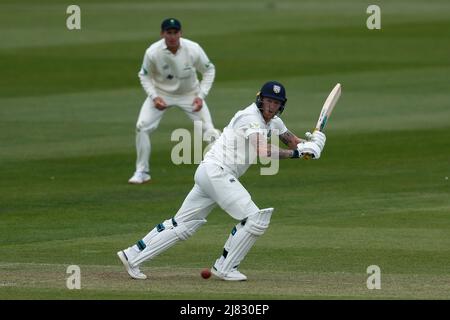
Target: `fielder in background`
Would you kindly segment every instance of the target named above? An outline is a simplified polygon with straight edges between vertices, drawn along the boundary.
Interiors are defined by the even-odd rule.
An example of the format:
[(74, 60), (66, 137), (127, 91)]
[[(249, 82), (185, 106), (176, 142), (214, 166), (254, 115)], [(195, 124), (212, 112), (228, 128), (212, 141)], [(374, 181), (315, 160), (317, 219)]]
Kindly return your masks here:
[[(192, 121), (201, 121), (204, 136), (211, 140), (219, 133), (214, 128), (209, 110), (204, 99), (208, 94), (212, 86), (215, 76), (215, 68), (202, 48), (195, 42), (182, 38), (182, 32), (181, 23), (176, 19), (170, 18), (164, 20), (161, 25), (161, 39), (150, 46), (145, 53), (141, 70), (138, 75), (142, 86), (147, 94), (147, 98), (142, 105), (136, 126), (136, 148), (137, 152), (136, 171), (128, 182), (132, 184), (140, 184), (151, 181), (149, 160), (151, 152), (151, 146), (150, 135), (158, 126), (162, 117), (168, 108), (175, 106), (180, 107)], [(198, 80), (197, 72), (202, 73), (202, 81)]]
[[(273, 159), (303, 158), (308, 154), (308, 158), (319, 159), (327, 138), (322, 132), (318, 131), (308, 135), (309, 141), (299, 138), (288, 130), (279, 116), (285, 108), (287, 99), (284, 86), (278, 82), (271, 81), (264, 84), (257, 95), (256, 102), (236, 113), (222, 133), (212, 146), (197, 169), (194, 178), (195, 184), (175, 216), (160, 223), (143, 238), (134, 245), (116, 253), (130, 276), (136, 279), (146, 279), (146, 275), (141, 272), (139, 267), (145, 261), (154, 258), (181, 240), (187, 240), (203, 225), (212, 209), (218, 205), (238, 222), (233, 228), (224, 246), (223, 252), (213, 265), (211, 272), (220, 279), (234, 281), (246, 280), (248, 278), (238, 270), (240, 264), (259, 237), (264, 234), (269, 226), (273, 208), (260, 209), (252, 200), (250, 195), (238, 179), (256, 159), (248, 155)], [(278, 137), (289, 149), (279, 148), (267, 141), (270, 136), (278, 133)]]

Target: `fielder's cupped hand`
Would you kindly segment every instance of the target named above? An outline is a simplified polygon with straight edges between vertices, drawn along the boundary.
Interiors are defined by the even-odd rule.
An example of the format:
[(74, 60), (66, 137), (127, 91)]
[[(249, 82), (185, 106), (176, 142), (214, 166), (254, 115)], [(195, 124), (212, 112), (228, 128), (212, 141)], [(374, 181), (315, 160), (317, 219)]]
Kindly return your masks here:
[(194, 100), (192, 106), (193, 104), (193, 111), (196, 112), (200, 111), (203, 105), (203, 99), (199, 98), (201, 97), (196, 97)]
[(155, 107), (156, 108), (159, 110), (163, 110), (167, 108), (167, 105), (165, 101), (160, 97), (155, 97), (153, 100)]

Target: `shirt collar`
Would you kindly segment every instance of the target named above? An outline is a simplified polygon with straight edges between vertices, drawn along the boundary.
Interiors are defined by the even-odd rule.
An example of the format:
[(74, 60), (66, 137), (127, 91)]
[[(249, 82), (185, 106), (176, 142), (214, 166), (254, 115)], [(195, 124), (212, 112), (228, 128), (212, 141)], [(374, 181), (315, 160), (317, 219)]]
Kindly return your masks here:
[[(162, 46), (164, 50), (168, 50), (168, 48), (164, 39), (162, 39)], [(178, 49), (179, 50), (183, 48), (183, 41), (181, 37), (180, 40), (180, 45)]]
[(268, 126), (271, 124), (272, 120), (276, 119), (277, 117), (278, 119), (278, 115), (275, 115), (271, 120), (270, 118), (269, 122), (266, 122), (263, 116), (261, 111), (260, 110), (257, 106), (255, 102), (253, 104), (252, 102), (252, 107), (255, 109), (262, 121), (262, 122)]
[(271, 122), (276, 116), (273, 118), (269, 120), (271, 121), (267, 122), (266, 122), (263, 116), (261, 111), (260, 110), (257, 106), (256, 103), (252, 103), (252, 107), (255, 109), (259, 116), (261, 120), (264, 124), (268, 126)]

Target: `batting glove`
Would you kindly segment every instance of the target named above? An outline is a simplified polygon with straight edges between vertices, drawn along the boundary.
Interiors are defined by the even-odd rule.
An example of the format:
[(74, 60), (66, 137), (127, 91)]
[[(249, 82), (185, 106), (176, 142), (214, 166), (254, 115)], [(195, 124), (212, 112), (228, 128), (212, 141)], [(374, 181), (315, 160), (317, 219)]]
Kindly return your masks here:
[(310, 141), (316, 143), (320, 148), (322, 152), (323, 149), (326, 141), (326, 137), (325, 134), (320, 131), (316, 130), (313, 133), (307, 132), (305, 134), (307, 141)]
[(306, 141), (308, 142), (302, 142), (297, 145), (297, 148), (299, 155), (300, 158), (308, 159), (312, 158), (313, 159), (319, 159), (321, 154), (321, 148), (316, 143), (311, 141)]

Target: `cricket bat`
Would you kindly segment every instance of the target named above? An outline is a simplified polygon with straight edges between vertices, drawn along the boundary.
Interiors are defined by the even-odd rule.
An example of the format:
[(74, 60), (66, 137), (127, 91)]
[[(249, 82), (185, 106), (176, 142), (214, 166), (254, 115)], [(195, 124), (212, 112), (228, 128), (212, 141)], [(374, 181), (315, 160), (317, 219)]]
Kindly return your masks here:
[[(316, 126), (314, 130), (317, 130), (323, 132), (324, 129), (335, 106), (341, 94), (341, 84), (339, 83), (335, 85), (335, 86), (328, 96), (324, 104), (323, 105), (319, 118), (316, 124)], [(303, 158), (303, 159), (308, 160), (312, 158), (312, 154), (306, 154)]]
[(323, 132), (324, 129), (335, 106), (341, 94), (341, 85), (339, 82), (333, 89), (328, 96), (323, 106), (318, 120), (315, 129), (316, 130)]

